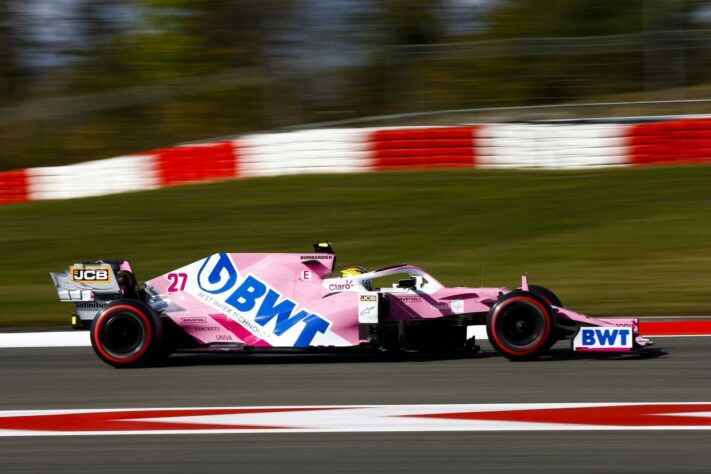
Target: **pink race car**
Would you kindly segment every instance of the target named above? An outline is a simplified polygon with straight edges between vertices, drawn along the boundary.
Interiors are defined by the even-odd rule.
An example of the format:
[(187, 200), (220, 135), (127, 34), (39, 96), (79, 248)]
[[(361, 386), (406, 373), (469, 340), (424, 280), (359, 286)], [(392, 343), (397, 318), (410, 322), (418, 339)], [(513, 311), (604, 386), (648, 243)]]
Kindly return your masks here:
[(174, 352), (201, 351), (254, 351), (258, 350), (363, 348), (378, 351), (478, 352), (472, 326), (485, 325), (489, 341), (496, 350), (511, 360), (533, 359), (546, 352), (558, 339), (572, 339), (574, 351), (628, 351), (653, 344), (639, 334), (637, 319), (596, 319), (565, 309), (553, 291), (527, 283), (525, 276), (519, 289), (446, 287), (419, 267), (402, 264), (367, 272), (363, 267), (350, 267), (333, 276), (336, 257), (329, 243), (317, 243), (313, 253), (275, 254), (253, 253), (218, 253), (138, 285), (127, 260), (77, 263), (66, 272), (51, 274), (61, 300), (74, 303), (77, 310), (72, 319), (74, 328), (89, 327), (92, 346), (102, 361), (117, 367), (145, 365)]

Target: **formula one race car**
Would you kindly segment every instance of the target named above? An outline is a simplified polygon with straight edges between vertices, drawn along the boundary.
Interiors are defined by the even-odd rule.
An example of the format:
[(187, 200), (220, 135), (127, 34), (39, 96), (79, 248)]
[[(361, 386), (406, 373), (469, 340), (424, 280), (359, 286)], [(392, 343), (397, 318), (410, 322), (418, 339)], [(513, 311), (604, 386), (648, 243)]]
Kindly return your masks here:
[[(478, 351), (474, 338), (468, 335), (467, 327), (485, 324), (489, 340), (496, 350), (511, 360), (535, 359), (560, 339), (573, 339), (573, 351), (628, 351), (653, 344), (639, 334), (637, 319), (594, 319), (564, 308), (557, 296), (546, 288), (528, 284), (525, 276), (519, 289), (446, 287), (419, 267), (402, 264), (368, 272), (360, 267), (345, 268), (339, 276), (331, 276), (337, 259), (329, 243), (317, 243), (313, 253), (291, 254), (218, 253), (138, 285), (129, 262), (104, 260), (74, 264), (68, 271), (51, 274), (61, 301), (75, 303), (74, 328), (90, 327), (92, 348), (103, 361), (117, 367), (144, 365), (174, 352), (203, 351), (254, 351), (259, 350), (360, 348), (378, 351)], [(375, 283), (386, 280), (396, 283), (378, 288)]]

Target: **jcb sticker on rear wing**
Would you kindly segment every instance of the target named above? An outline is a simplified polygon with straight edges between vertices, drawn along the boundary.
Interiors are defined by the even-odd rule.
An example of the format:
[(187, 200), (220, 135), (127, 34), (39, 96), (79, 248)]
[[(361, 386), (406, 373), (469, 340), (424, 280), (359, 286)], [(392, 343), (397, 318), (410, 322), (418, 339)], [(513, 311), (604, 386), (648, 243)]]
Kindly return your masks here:
[(77, 283), (110, 283), (112, 271), (110, 266), (98, 265), (85, 266), (83, 265), (75, 265), (70, 268), (70, 273), (71, 281)]

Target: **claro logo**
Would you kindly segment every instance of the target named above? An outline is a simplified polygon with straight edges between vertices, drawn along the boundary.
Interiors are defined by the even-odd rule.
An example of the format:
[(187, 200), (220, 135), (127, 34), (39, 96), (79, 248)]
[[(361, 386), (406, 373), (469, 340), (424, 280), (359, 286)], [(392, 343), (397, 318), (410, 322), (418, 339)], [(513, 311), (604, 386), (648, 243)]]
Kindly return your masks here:
[(351, 288), (355, 288), (355, 283), (354, 285), (353, 281), (348, 280), (342, 283), (333, 283), (329, 284), (328, 289), (331, 291), (337, 291), (350, 290)]
[(297, 309), (297, 303), (285, 297), (268, 285), (252, 275), (239, 275), (237, 269), (228, 254), (222, 253), (208, 257), (200, 269), (198, 276), (198, 285), (203, 291), (211, 294), (231, 307), (239, 313), (263, 327), (276, 318), (276, 322), (273, 331), (276, 336), (280, 336), (299, 324), (301, 331), (293, 345), (297, 347), (305, 347), (309, 345), (317, 333), (325, 333), (330, 326), (330, 322), (318, 315), (301, 308)]
[(70, 271), (71, 275), (71, 280), (74, 282), (97, 283), (108, 283), (111, 278), (111, 273), (107, 267), (71, 267)]

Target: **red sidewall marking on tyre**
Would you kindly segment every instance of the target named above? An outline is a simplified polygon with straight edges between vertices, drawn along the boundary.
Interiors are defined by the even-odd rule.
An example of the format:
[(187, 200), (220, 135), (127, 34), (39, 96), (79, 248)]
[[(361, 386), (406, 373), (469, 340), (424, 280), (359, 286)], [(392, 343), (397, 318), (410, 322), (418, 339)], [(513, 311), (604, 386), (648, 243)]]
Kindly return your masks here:
[[(152, 330), (149, 318), (139, 308), (128, 305), (118, 305), (109, 308), (106, 313), (102, 314), (97, 322), (93, 335), (95, 344), (97, 348), (104, 357), (116, 363), (128, 364), (134, 362), (142, 357), (151, 345), (152, 335)], [(117, 358), (109, 354), (103, 347), (100, 340), (100, 335), (104, 325), (112, 314), (121, 309), (127, 309), (135, 313), (145, 322), (146, 328), (146, 336), (144, 345), (137, 353), (130, 357), (126, 358)]]
[[(499, 348), (510, 355), (523, 356), (529, 355), (534, 352), (544, 345), (550, 333), (552, 321), (550, 315), (539, 302), (529, 297), (523, 296), (517, 296), (503, 302), (501, 306), (498, 306), (492, 319), (492, 337)], [(532, 303), (540, 309), (546, 320), (544, 334), (540, 341), (542, 341), (531, 348), (522, 351), (513, 351), (502, 344), (496, 333), (496, 321), (501, 312), (502, 309), (510, 304), (524, 300)]]

